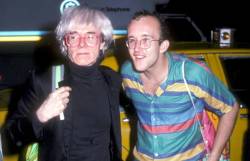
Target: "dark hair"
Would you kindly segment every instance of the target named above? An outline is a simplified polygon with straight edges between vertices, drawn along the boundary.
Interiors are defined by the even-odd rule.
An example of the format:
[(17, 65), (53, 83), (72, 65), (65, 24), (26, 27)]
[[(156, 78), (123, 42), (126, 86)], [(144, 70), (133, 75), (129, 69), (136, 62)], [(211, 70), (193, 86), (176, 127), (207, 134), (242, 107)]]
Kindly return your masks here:
[(169, 35), (169, 30), (167, 25), (163, 19), (161, 18), (159, 14), (147, 11), (148, 10), (140, 10), (142, 11), (135, 12), (132, 18), (129, 23), (130, 26), (131, 21), (135, 20), (139, 20), (140, 19), (143, 17), (145, 17), (149, 16), (154, 18), (159, 22), (160, 26), (160, 39), (163, 40), (168, 40), (170, 38)]

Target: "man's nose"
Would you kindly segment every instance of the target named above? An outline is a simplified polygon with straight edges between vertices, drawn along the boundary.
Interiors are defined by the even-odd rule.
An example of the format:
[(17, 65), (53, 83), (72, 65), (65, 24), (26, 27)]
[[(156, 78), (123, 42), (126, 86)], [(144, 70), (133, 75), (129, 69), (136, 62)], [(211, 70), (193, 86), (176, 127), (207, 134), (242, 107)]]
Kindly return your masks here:
[(81, 37), (79, 41), (79, 46), (82, 47), (86, 47), (87, 45), (85, 38), (86, 37)]
[(135, 43), (134, 50), (136, 51), (140, 50), (141, 46), (140, 48), (140, 41), (138, 39)]

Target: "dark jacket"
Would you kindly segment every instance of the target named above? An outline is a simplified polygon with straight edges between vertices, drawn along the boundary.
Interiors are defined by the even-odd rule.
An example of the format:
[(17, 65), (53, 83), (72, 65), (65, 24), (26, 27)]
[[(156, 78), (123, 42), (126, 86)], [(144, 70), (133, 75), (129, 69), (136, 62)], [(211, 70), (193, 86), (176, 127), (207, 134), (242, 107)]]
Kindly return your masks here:
[[(5, 130), (5, 134), (10, 137), (13, 142), (18, 145), (25, 145), (34, 142), (39, 142), (39, 161), (58, 161), (65, 160), (66, 150), (68, 145), (65, 143), (66, 137), (64, 133), (65, 128), (64, 125), (64, 121), (60, 121), (58, 116), (43, 124), (38, 120), (35, 113), (38, 108), (47, 97), (51, 90), (51, 69), (50, 72), (40, 73), (34, 73), (29, 83), (28, 89), (22, 97), (23, 98), (19, 101), (18, 108), (10, 118), (7, 122)], [(105, 79), (108, 86), (108, 96), (110, 105), (111, 117), (111, 137), (110, 150), (112, 161), (117, 161), (121, 160), (121, 138), (120, 127), (119, 104), (119, 94), (121, 86), (121, 80), (118, 74), (110, 69), (106, 67), (99, 67)], [(63, 84), (67, 84), (67, 80), (60, 82)]]

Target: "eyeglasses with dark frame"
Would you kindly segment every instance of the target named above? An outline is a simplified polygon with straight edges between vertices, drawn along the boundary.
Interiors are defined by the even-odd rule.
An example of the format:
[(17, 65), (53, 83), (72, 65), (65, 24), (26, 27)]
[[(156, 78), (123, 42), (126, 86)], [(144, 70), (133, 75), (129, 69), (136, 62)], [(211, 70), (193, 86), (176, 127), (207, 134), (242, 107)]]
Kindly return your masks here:
[(154, 39), (146, 37), (140, 40), (134, 39), (136, 38), (128, 38), (126, 41), (126, 46), (130, 49), (134, 49), (136, 46), (139, 41), (140, 48), (145, 49), (147, 49), (151, 47), (151, 42), (154, 41), (161, 41), (161, 39)]
[(91, 47), (95, 47), (98, 43), (99, 40), (100, 42), (100, 36), (95, 33), (92, 33), (92, 32), (81, 35), (80, 33), (76, 32), (70, 32), (66, 34), (65, 33), (64, 39), (66, 46), (71, 47), (78, 47), (80, 45), (81, 41), (85, 40), (84, 41), (84, 42), (87, 46)]

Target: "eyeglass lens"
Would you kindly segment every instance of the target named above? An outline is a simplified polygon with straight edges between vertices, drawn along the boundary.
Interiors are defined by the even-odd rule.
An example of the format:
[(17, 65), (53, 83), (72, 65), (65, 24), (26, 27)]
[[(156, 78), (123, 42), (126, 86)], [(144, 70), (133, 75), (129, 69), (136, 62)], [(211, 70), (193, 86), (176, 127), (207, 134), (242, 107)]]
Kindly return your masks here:
[(71, 33), (66, 34), (65, 39), (67, 45), (71, 47), (74, 47), (79, 45), (82, 41), (83, 39), (85, 44), (86, 43), (87, 46), (91, 46), (92, 47), (96, 45), (99, 39), (98, 35), (95, 34), (97, 33), (87, 33), (83, 35), (78, 34), (80, 33), (75, 32)]
[(144, 38), (140, 40), (139, 41), (135, 39), (133, 38), (129, 38), (126, 42), (127, 47), (131, 49), (134, 49), (136, 46), (138, 42), (139, 42), (140, 47), (144, 49), (150, 48), (151, 46), (151, 42), (154, 41), (161, 41), (159, 40), (155, 40), (148, 38)]

